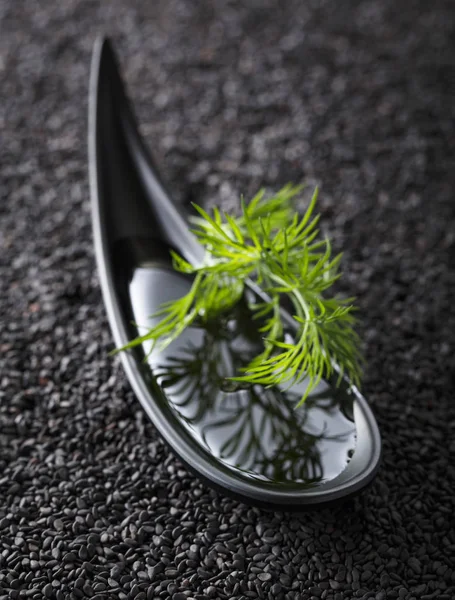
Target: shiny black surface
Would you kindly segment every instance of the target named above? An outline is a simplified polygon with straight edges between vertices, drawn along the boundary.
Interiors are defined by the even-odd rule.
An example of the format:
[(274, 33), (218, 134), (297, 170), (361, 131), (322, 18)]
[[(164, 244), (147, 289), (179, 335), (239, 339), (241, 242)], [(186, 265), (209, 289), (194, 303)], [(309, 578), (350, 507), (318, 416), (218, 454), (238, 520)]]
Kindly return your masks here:
[[(121, 353), (121, 359), (129, 380), (141, 404), (165, 441), (187, 466), (213, 486), (244, 501), (272, 508), (298, 509), (334, 501), (360, 491), (371, 481), (379, 465), (381, 450), (380, 437), (374, 417), (364, 398), (346, 382), (337, 394), (311, 401), (299, 412), (294, 412), (292, 393), (279, 402), (282, 391), (267, 392), (269, 407), (263, 409), (264, 395), (262, 391), (252, 403), (251, 391), (220, 392), (221, 381), (213, 382), (214, 365), (232, 368), (233, 357), (239, 346), (251, 351), (251, 340), (242, 339), (246, 329), (242, 322), (242, 334), (225, 343), (209, 339), (201, 332), (191, 334), (192, 340), (182, 338), (169, 356), (151, 356), (149, 362), (144, 360), (147, 347)], [(122, 85), (112, 48), (106, 40), (99, 40), (94, 50), (90, 91), (89, 127), (89, 155), (94, 243), (100, 281), (107, 313), (116, 346), (121, 347), (136, 336), (137, 330), (132, 321), (145, 321), (156, 305), (169, 294), (183, 291), (185, 283), (167, 269), (170, 246), (192, 263), (201, 259), (202, 249), (190, 233), (183, 212), (169, 199), (140, 136)], [(191, 383), (186, 384), (182, 371), (206, 369), (206, 385), (211, 384), (214, 393), (189, 393)], [(240, 422), (243, 432), (258, 426), (261, 433), (248, 439), (256, 439), (256, 448), (241, 436), (237, 448), (233, 442)], [(213, 434), (214, 426), (227, 411), (236, 412), (239, 419), (223, 426), (222, 436)], [(189, 352), (185, 346), (190, 341), (203, 351), (202, 361), (194, 361), (197, 350)], [(183, 394), (165, 383), (176, 376), (173, 386), (185, 385)], [(291, 435), (273, 435), (281, 427)], [(342, 434), (342, 439), (329, 439), (333, 434)], [(224, 348), (220, 362), (214, 358)], [(324, 420), (329, 426), (324, 432), (322, 424)], [(178, 363), (169, 363), (169, 358), (178, 359)], [(266, 429), (260, 430), (264, 418)]]
[[(202, 327), (194, 327), (186, 331), (163, 351), (156, 347), (151, 353), (151, 342), (145, 342), (143, 348), (151, 373), (165, 393), (163, 401), (168, 403), (194, 439), (208, 452), (244, 478), (261, 479), (277, 485), (295, 483), (303, 486), (316, 485), (333, 479), (345, 469), (356, 447), (356, 428), (353, 419), (353, 396), (345, 389), (339, 390), (323, 382), (301, 407), (295, 408), (305, 387), (305, 382), (288, 390), (235, 384), (227, 378), (238, 373), (262, 348), (261, 336), (245, 304), (242, 308), (238, 307), (235, 314)], [(150, 242), (151, 254), (148, 260), (145, 256), (135, 264), (130, 265), (128, 287), (134, 321), (139, 327), (138, 334), (157, 321), (149, 316), (154, 314), (163, 302), (180, 297), (188, 291), (189, 283), (187, 279), (173, 272), (170, 262), (156, 255), (157, 243)], [(131, 260), (131, 253), (125, 253), (125, 260)]]

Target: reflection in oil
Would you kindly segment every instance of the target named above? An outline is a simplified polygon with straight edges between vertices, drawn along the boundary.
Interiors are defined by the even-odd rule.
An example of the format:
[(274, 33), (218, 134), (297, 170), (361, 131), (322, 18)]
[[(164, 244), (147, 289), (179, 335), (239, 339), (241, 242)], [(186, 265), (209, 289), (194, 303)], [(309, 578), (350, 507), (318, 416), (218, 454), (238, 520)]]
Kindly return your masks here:
[[(275, 483), (295, 483), (313, 485), (331, 480), (343, 471), (354, 452), (356, 441), (356, 430), (352, 415), (353, 398), (346, 388), (335, 389), (323, 382), (300, 408), (294, 408), (305, 384), (296, 385), (287, 390), (235, 384), (225, 379), (236, 373), (257, 353), (261, 343), (260, 335), (245, 306), (238, 308), (235, 315), (203, 328), (193, 328), (185, 332), (163, 352), (150, 351), (150, 346), (144, 345), (144, 353), (149, 354), (148, 362), (175, 412), (192, 436), (228, 467), (241, 472), (245, 476)], [(129, 289), (134, 318), (139, 327), (152, 325), (153, 321), (150, 317), (162, 302), (184, 295), (188, 288), (188, 281), (165, 266), (144, 264), (134, 270)]]

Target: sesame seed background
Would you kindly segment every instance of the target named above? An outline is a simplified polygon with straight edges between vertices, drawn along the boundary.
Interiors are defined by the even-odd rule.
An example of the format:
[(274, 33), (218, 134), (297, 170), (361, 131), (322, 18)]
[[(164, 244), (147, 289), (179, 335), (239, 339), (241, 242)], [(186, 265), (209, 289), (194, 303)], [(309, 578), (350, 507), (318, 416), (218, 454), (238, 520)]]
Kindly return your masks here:
[[(0, 15), (0, 598), (195, 599), (341, 600), (350, 598), (448, 600), (455, 596), (455, 410), (454, 405), (455, 263), (455, 13), (452, 1), (266, 0), (231, 1), (135, 0), (38, 2), (1, 0)], [(142, 131), (175, 198), (186, 205), (192, 200), (233, 210), (241, 193), (247, 196), (263, 185), (273, 190), (290, 181), (321, 185), (320, 207), (324, 227), (344, 254), (342, 292), (358, 296), (367, 364), (363, 390), (378, 419), (384, 441), (384, 463), (373, 486), (346, 505), (299, 515), (266, 512), (234, 501), (204, 486), (169, 453), (136, 401), (118, 361), (107, 356), (112, 345), (95, 268), (91, 237), (86, 146), (88, 76), (93, 42), (100, 31), (113, 36)]]

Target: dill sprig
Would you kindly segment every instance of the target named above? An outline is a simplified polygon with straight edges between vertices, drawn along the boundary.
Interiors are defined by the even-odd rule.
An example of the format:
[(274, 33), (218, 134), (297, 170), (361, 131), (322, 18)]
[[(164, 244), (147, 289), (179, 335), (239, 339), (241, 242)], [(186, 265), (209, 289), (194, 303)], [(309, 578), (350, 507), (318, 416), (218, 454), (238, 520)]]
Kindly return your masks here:
[[(199, 215), (194, 220), (193, 232), (206, 250), (203, 264), (193, 265), (172, 250), (173, 267), (176, 271), (194, 276), (187, 295), (164, 304), (154, 316), (162, 318), (158, 324), (128, 344), (124, 349), (149, 341), (164, 348), (177, 338), (187, 327), (211, 320), (234, 307), (244, 294), (248, 279), (253, 281), (265, 294), (265, 299), (255, 300), (250, 306), (254, 318), (260, 320), (260, 331), (263, 335), (263, 351), (231, 379), (241, 382), (271, 386), (306, 381), (307, 385), (299, 404), (303, 402), (323, 377), (331, 377), (336, 371), (339, 383), (346, 373), (354, 385), (360, 384), (362, 362), (359, 339), (354, 329), (355, 322), (353, 300), (328, 295), (328, 291), (341, 275), (340, 268), (341, 254), (333, 256), (329, 239), (320, 239), (318, 226), (319, 216), (313, 215), (318, 194), (316, 190), (304, 215), (300, 218), (294, 211), (292, 201), (301, 190), (299, 186), (287, 185), (269, 199), (261, 190), (247, 205), (242, 198), (240, 216), (234, 217), (214, 207), (212, 216), (197, 204), (193, 205)], [(291, 301), (293, 326), (289, 328), (280, 303), (285, 296)]]

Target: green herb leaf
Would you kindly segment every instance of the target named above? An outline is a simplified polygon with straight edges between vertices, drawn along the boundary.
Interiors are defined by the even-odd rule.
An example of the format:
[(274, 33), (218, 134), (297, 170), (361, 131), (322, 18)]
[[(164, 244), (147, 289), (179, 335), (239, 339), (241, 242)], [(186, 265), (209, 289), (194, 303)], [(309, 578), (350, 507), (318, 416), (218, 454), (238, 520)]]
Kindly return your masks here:
[[(233, 380), (266, 386), (285, 384), (291, 385), (305, 380), (307, 386), (299, 404), (305, 400), (323, 377), (329, 377), (338, 370), (339, 382), (346, 373), (354, 385), (360, 385), (362, 361), (359, 339), (354, 329), (355, 323), (353, 299), (343, 299), (329, 295), (329, 290), (341, 275), (340, 268), (341, 254), (333, 257), (330, 241), (319, 239), (318, 223), (320, 217), (314, 213), (318, 193), (317, 188), (303, 217), (299, 218), (293, 208), (293, 201), (302, 188), (288, 184), (272, 197), (266, 198), (263, 189), (247, 205), (242, 199), (240, 216), (227, 215), (214, 208), (213, 216), (199, 206), (194, 206), (199, 215), (192, 219), (194, 226), (193, 232), (207, 251), (202, 265), (194, 266), (172, 251), (173, 266), (177, 271), (195, 276), (189, 292), (181, 298), (165, 304), (155, 316), (161, 316), (161, 321), (144, 335), (137, 338), (121, 349), (131, 348), (148, 340), (165, 347), (178, 337), (184, 329), (198, 322), (206, 322), (233, 308), (243, 295), (246, 279), (253, 279), (268, 295), (267, 301), (257, 301), (251, 305), (253, 318), (262, 319), (260, 330), (264, 336), (263, 352), (248, 364)], [(295, 327), (291, 332), (285, 322), (280, 304), (286, 296), (293, 306)]]

